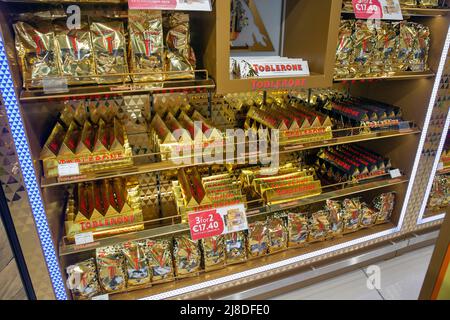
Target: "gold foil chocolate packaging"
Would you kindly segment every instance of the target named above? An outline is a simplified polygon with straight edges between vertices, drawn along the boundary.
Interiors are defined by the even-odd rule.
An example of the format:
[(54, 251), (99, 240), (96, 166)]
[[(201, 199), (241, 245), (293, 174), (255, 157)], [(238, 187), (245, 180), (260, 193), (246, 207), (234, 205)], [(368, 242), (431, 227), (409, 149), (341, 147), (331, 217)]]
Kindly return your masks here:
[(274, 253), (283, 250), (287, 248), (287, 232), (284, 220), (281, 216), (275, 216), (267, 218), (267, 224), (269, 239), (269, 252)]
[(288, 215), (288, 247), (295, 247), (300, 246), (307, 242), (309, 233), (308, 226), (308, 220), (305, 214), (301, 213), (297, 213), (289, 212)]
[(360, 225), (361, 215), (361, 201), (357, 198), (352, 199), (346, 199), (343, 201), (343, 205), (342, 218), (344, 222), (344, 232), (349, 232), (354, 231), (358, 229)]
[(119, 247), (115, 246), (106, 247), (100, 248), (96, 250), (96, 256), (98, 271), (98, 275), (100, 284), (104, 291), (107, 293), (115, 292), (123, 290), (126, 288), (126, 275), (124, 269), (124, 257)]
[(150, 283), (151, 276), (144, 251), (142, 247), (138, 243), (132, 242), (128, 242), (123, 244), (121, 250), (125, 258), (125, 267), (127, 274), (127, 287), (140, 286), (145, 285)]
[(198, 241), (191, 240), (189, 236), (179, 236), (174, 239), (174, 252), (175, 272), (177, 277), (180, 278), (194, 276), (200, 271), (201, 256), (198, 245)]
[(130, 69), (131, 73), (145, 73), (145, 75), (137, 75), (133, 76), (133, 81), (141, 82), (150, 81), (163, 81), (164, 55), (163, 28), (161, 11), (142, 10), (129, 10), (129, 19), (130, 53)]
[(374, 199), (373, 204), (374, 202), (374, 206), (378, 211), (377, 223), (381, 223), (388, 222), (390, 219), (394, 209), (395, 203), (395, 194), (396, 193), (393, 192), (389, 193), (385, 193)]
[(221, 235), (219, 236), (215, 236), (207, 238), (201, 240), (201, 244), (203, 253), (205, 271), (210, 271), (220, 269), (225, 266), (225, 237)]
[(227, 264), (234, 264), (244, 262), (247, 260), (246, 239), (244, 232), (236, 232), (225, 235), (226, 255), (226, 260)]
[(90, 32), (87, 24), (83, 23), (80, 29), (68, 29), (65, 20), (58, 22), (55, 26), (55, 34), (57, 54), (61, 68), (62, 76), (71, 77), (68, 83), (70, 85), (88, 83), (92, 83), (93, 79), (89, 77), (95, 74), (93, 53)]
[[(125, 80), (129, 80), (128, 77), (120, 76), (110, 76), (116, 74), (125, 74), (129, 72), (128, 68), (125, 41), (125, 32), (123, 24), (121, 21), (106, 20), (102, 21), (95, 21), (90, 24), (90, 28), (92, 40), (96, 73), (101, 76), (96, 78), (98, 83), (113, 83), (122, 82)], [(106, 77), (100, 77), (103, 75)]]
[(249, 258), (253, 258), (261, 256), (266, 255), (268, 251), (269, 241), (268, 230), (265, 222), (258, 221), (253, 223), (249, 224), (248, 235), (247, 239), (248, 253)]
[[(167, 19), (169, 29), (166, 38), (166, 43), (169, 50), (166, 61), (166, 71), (170, 72), (165, 76), (169, 79), (174, 79), (193, 78), (194, 74), (191, 72), (195, 69), (196, 63), (195, 53), (190, 45), (190, 34), (189, 15), (181, 12), (176, 12), (169, 15)], [(175, 71), (188, 71), (185, 73), (169, 73)]]
[(83, 300), (92, 298), (94, 296), (98, 295), (101, 291), (97, 276), (97, 272), (94, 258), (90, 259), (86, 260), (70, 266), (66, 268), (67, 274), (67, 287), (71, 290), (73, 295), (75, 299), (79, 299)]
[(24, 22), (18, 22), (13, 25), (15, 33), (15, 43), (23, 78), (24, 85), (29, 84), (34, 87), (42, 87), (42, 78), (60, 76), (61, 72), (55, 45), (55, 34), (51, 25), (46, 22), (38, 21), (35, 26)]
[(157, 240), (147, 239), (140, 243), (144, 248), (152, 276), (152, 283), (165, 282), (172, 281), (174, 278), (174, 273), (172, 259), (170, 240)]
[(366, 21), (360, 20), (355, 21), (355, 30), (352, 36), (354, 49), (353, 52), (353, 58), (351, 64), (354, 68), (357, 76), (361, 76), (370, 73), (370, 66), (373, 60), (373, 54), (375, 53), (376, 41), (375, 42), (376, 36), (375, 25)]
[(354, 21), (350, 20), (342, 20), (340, 25), (338, 39), (338, 43), (336, 55), (335, 75), (340, 78), (348, 77), (353, 75), (350, 66), (351, 55), (353, 51), (353, 39), (352, 35), (353, 33)]

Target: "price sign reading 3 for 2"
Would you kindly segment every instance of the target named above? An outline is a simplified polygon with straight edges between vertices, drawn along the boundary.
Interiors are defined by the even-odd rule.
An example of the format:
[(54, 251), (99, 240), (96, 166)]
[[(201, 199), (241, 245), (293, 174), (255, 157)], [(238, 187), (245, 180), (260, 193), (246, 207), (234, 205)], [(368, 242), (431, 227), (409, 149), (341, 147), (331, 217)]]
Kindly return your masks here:
[(352, 0), (354, 12), (357, 19), (371, 19), (394, 20), (402, 20), (403, 18), (400, 5), (399, 0)]
[(192, 240), (196, 240), (244, 230), (248, 229), (246, 214), (244, 205), (235, 205), (233, 206), (223, 207), (189, 214), (188, 217)]

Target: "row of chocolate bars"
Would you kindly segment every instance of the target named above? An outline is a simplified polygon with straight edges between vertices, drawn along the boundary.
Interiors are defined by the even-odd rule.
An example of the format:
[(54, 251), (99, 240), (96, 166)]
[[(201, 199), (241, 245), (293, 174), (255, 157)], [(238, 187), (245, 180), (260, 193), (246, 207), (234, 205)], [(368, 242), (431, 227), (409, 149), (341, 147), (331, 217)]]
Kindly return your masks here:
[(415, 71), (413, 72), (426, 71), (428, 68), (427, 63), (430, 44), (430, 31), (428, 27), (417, 23), (404, 21), (398, 22), (392, 22), (378, 21), (375, 23), (368, 20), (343, 20), (340, 25), (338, 43), (336, 54), (335, 77), (339, 78), (377, 76), (387, 76), (393, 73), (403, 71)]
[[(133, 130), (132, 134), (128, 134), (129, 120), (121, 120), (108, 109), (101, 106), (89, 108), (89, 113), (82, 113), (85, 107), (81, 105), (77, 108), (66, 107), (61, 113), (50, 135), (43, 146), (40, 157), (43, 162), (45, 177), (58, 177), (58, 163), (79, 162), (81, 174), (96, 171), (133, 165), (132, 155), (136, 149), (159, 155), (154, 160), (162, 161), (169, 160), (176, 149), (178, 154), (187, 146), (193, 149), (200, 142), (203, 147), (213, 146), (240, 142), (236, 137), (231, 139), (208, 118), (203, 115), (188, 103), (182, 107), (172, 108), (147, 116), (143, 121), (143, 128), (139, 128), (139, 136)], [(245, 106), (238, 106), (243, 101), (227, 98), (230, 108), (241, 114), (245, 121), (242, 125), (245, 130), (275, 129), (279, 130), (279, 145), (284, 145), (322, 141), (345, 135), (391, 129), (399, 129), (402, 122), (402, 110), (395, 106), (363, 98), (348, 98), (336, 95), (326, 103), (316, 107), (308, 106), (302, 95), (295, 93), (272, 96), (267, 97), (266, 103), (257, 95), (245, 98)], [(335, 130), (335, 129), (351, 128), (351, 130)], [(136, 136), (139, 146), (133, 141)]]
[(248, 231), (240, 232), (193, 241), (188, 235), (177, 236), (172, 239), (145, 240), (128, 242), (118, 245), (96, 249), (96, 259), (92, 258), (67, 267), (68, 278), (67, 283), (75, 299), (88, 299), (101, 293), (111, 293), (142, 288), (155, 284), (198, 275), (202, 270), (209, 271), (221, 269), (227, 265), (245, 262), (249, 259), (260, 257), (290, 248), (300, 247), (313, 242), (322, 241), (375, 224), (388, 222), (394, 209), (395, 193), (385, 193), (374, 199), (374, 210), (357, 198), (340, 201), (328, 201), (324, 210), (314, 213), (309, 218), (305, 213), (293, 212), (280, 213), (261, 221), (250, 223)]
[[(49, 77), (69, 77), (68, 84), (99, 83), (104, 84), (130, 81), (129, 73), (133, 74), (132, 80), (136, 82), (161, 81), (168, 79), (188, 79), (193, 78), (196, 65), (196, 60), (194, 52), (190, 45), (190, 27), (188, 14), (178, 12), (164, 14), (160, 11), (138, 10), (128, 10), (128, 29), (129, 39), (126, 39), (126, 33), (123, 22), (119, 20), (93, 19), (88, 23), (83, 20), (80, 28), (69, 29), (67, 25), (67, 17), (54, 20), (43, 20), (37, 14), (34, 20), (18, 21), (14, 25), (16, 49), (23, 75), (24, 85), (28, 84), (34, 87), (43, 87), (42, 79)], [(127, 57), (127, 41), (129, 50)]]

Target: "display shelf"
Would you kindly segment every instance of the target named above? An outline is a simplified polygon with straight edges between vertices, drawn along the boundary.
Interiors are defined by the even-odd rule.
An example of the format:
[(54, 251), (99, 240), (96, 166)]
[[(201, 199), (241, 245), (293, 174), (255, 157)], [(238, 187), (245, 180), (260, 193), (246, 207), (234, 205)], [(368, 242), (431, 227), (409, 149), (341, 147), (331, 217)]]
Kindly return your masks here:
[[(149, 288), (132, 291), (130, 290), (123, 292), (110, 294), (110, 299), (115, 300), (126, 300), (147, 298), (152, 296), (193, 285), (197, 285), (209, 281), (213, 281), (217, 279), (231, 275), (236, 275), (242, 273), (250, 273), (252, 269), (264, 267), (268, 265), (304, 255), (319, 250), (324, 249), (353, 240), (391, 229), (395, 227), (392, 222), (357, 231), (353, 233), (345, 235), (341, 237), (321, 242), (311, 243), (301, 248), (293, 248), (256, 259), (246, 261), (240, 264), (230, 265), (216, 271), (206, 272), (201, 272), (198, 276), (182, 279), (178, 279), (175, 281), (162, 284), (156, 284)], [(202, 291), (202, 286), (199, 286), (198, 290)], [(240, 276), (245, 278), (245, 275)]]
[[(204, 26), (213, 29), (211, 40), (205, 48), (203, 60), (206, 66), (216, 81), (217, 92), (221, 94), (264, 90), (327, 87), (331, 86), (335, 51), (341, 4), (341, 0), (324, 0), (320, 1), (308, 0), (286, 0), (286, 14), (284, 18), (285, 31), (283, 43), (283, 55), (292, 58), (301, 58), (308, 61), (311, 76), (260, 78), (232, 79), (230, 75), (230, 14), (231, 0), (224, 0), (215, 2), (215, 7), (211, 15), (202, 17)], [(309, 29), (311, 25), (315, 25), (315, 32), (304, 32)], [(322, 23), (316, 24), (319, 19)]]
[[(105, 171), (94, 173), (88, 173), (78, 177), (69, 177), (63, 180), (56, 178), (51, 178), (41, 177), (41, 187), (45, 188), (66, 185), (75, 183), (105, 179), (123, 176), (127, 176), (143, 174), (162, 171), (174, 170), (181, 168), (189, 167), (196, 163), (193, 158), (180, 158), (182, 163), (177, 163), (169, 160), (160, 162), (149, 163), (131, 166), (126, 168), (112, 169)], [(410, 129), (402, 130), (395, 130), (367, 133), (350, 136), (339, 137), (317, 142), (306, 143), (281, 146), (278, 154), (284, 154), (312, 149), (351, 143), (381, 139), (392, 138), (410, 135), (416, 135), (421, 132), (414, 124)], [(136, 159), (144, 158), (153, 154), (146, 154), (133, 157)], [(236, 157), (228, 160), (237, 160), (242, 159), (242, 157)], [(205, 162), (199, 165), (206, 165), (214, 163)], [(243, 156), (245, 158), (247, 154)]]
[(423, 72), (397, 72), (391, 75), (387, 76), (376, 76), (362, 77), (344, 78), (334, 79), (334, 82), (338, 83), (341, 82), (368, 82), (376, 80), (383, 80), (387, 81), (392, 80), (404, 80), (425, 79), (435, 77), (435, 73), (431, 71), (425, 71)]
[(204, 90), (214, 90), (215, 84), (213, 80), (209, 78), (205, 79), (182, 81), (172, 81), (148, 83), (131, 83), (100, 86), (91, 86), (69, 87), (67, 92), (53, 93), (46, 93), (41, 89), (31, 90), (22, 90), (20, 96), (20, 102), (30, 102), (54, 99), (69, 99), (96, 96), (102, 96), (123, 95), (149, 93), (154, 93), (178, 91), (183, 91), (196, 92)]
[[(450, 9), (448, 8), (402, 8), (402, 13), (404, 17), (432, 17), (443, 16), (447, 15), (450, 11)], [(354, 15), (354, 14), (353, 10), (345, 10), (343, 9), (340, 13), (345, 14)]]
[[(261, 215), (273, 213), (298, 207), (312, 204), (324, 201), (328, 199), (334, 199), (349, 196), (360, 193), (375, 190), (407, 183), (410, 180), (404, 176), (403, 177), (392, 179), (386, 177), (380, 180), (360, 183), (356, 185), (334, 190), (310, 197), (275, 205), (267, 205), (263, 207), (253, 208), (249, 208), (247, 214), (249, 218)], [(97, 248), (122, 243), (128, 241), (140, 240), (148, 238), (155, 238), (172, 235), (189, 231), (189, 225), (184, 223), (176, 224), (143, 230), (105, 238), (97, 239), (92, 243), (84, 245), (67, 244), (61, 241), (59, 248), (59, 252), (60, 256), (72, 255), (94, 250)], [(256, 201), (251, 202), (256, 204)]]

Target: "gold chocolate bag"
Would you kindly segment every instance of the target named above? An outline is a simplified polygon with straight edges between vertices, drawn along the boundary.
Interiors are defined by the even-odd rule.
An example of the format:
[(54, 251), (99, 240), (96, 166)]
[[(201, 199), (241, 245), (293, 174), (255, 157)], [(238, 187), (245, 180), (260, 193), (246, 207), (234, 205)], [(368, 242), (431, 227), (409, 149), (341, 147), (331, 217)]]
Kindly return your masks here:
[(300, 213), (296, 213), (288, 212), (288, 247), (296, 247), (301, 245), (307, 242), (309, 230), (308, 229), (308, 220), (305, 214)]
[[(177, 71), (177, 73), (168, 73), (166, 77), (168, 79), (189, 79), (194, 77), (194, 73), (192, 72), (195, 68), (196, 64), (196, 59), (195, 54), (190, 44), (189, 14), (178, 12), (176, 12), (169, 15), (168, 20), (168, 24), (169, 30), (166, 37), (166, 43), (169, 50), (166, 61), (166, 71), (172, 72)], [(181, 71), (188, 71), (184, 73)]]
[(226, 260), (227, 264), (234, 264), (244, 262), (247, 260), (246, 239), (244, 232), (236, 232), (234, 233), (230, 233), (225, 236), (226, 252)]
[(132, 242), (128, 242), (123, 244), (122, 251), (126, 261), (125, 266), (127, 274), (127, 285), (128, 287), (145, 285), (150, 283), (151, 277), (148, 266), (146, 257), (143, 249), (138, 243)]
[(57, 24), (55, 28), (56, 49), (58, 53), (57, 55), (63, 76), (73, 77), (68, 82), (69, 85), (91, 83), (93, 79), (86, 76), (93, 76), (95, 72), (92, 46), (90, 32), (87, 24), (83, 24), (80, 29), (68, 30), (65, 20)]
[(161, 11), (141, 10), (129, 10), (129, 17), (130, 53), (130, 69), (131, 73), (147, 73), (144, 75), (136, 75), (132, 76), (133, 80), (137, 82), (156, 81), (164, 80), (163, 74), (164, 62), (164, 49), (163, 36), (162, 15)]
[(355, 21), (355, 30), (352, 36), (353, 40), (354, 47), (353, 54), (353, 58), (351, 62), (351, 66), (355, 69), (356, 75), (357, 77), (366, 76), (370, 73), (370, 66), (373, 59), (373, 55), (375, 51), (376, 43), (376, 36), (375, 27), (373, 23), (368, 21), (360, 20)]
[(335, 76), (338, 78), (350, 77), (352, 74), (350, 66), (350, 61), (354, 47), (352, 33), (353, 35), (353, 31), (354, 21), (350, 20), (342, 20), (340, 25), (338, 39), (338, 43), (336, 53)]
[(100, 284), (104, 291), (108, 293), (113, 292), (124, 290), (126, 287), (126, 275), (124, 271), (124, 257), (119, 247), (115, 246), (99, 248), (96, 251), (96, 255), (98, 271), (98, 275)]
[(174, 252), (175, 272), (177, 277), (180, 278), (189, 277), (197, 275), (200, 270), (201, 254), (198, 245), (198, 241), (191, 240), (190, 236), (186, 235), (175, 237), (174, 242)]
[(258, 221), (250, 224), (249, 225), (247, 243), (248, 250), (248, 254), (249, 258), (253, 258), (262, 256), (267, 254), (268, 250), (269, 242), (268, 230), (265, 222)]
[(75, 299), (81, 299), (79, 300), (89, 299), (101, 292), (100, 286), (98, 282), (95, 260), (93, 258), (83, 261), (67, 267), (66, 269), (68, 277), (67, 278), (67, 286), (71, 291)]
[(269, 252), (272, 253), (277, 252), (283, 250), (287, 248), (287, 232), (286, 228), (285, 223), (282, 217), (273, 216), (267, 219), (267, 224), (269, 239)]
[(90, 24), (90, 28), (92, 39), (96, 72), (99, 77), (97, 77), (97, 83), (101, 84), (116, 83), (130, 80), (128, 76), (110, 76), (116, 74), (126, 74), (129, 72), (127, 62), (127, 58), (125, 46), (125, 33), (123, 23), (119, 21), (108, 21), (95, 21)]
[(38, 28), (24, 22), (18, 22), (13, 25), (15, 33), (15, 44), (19, 60), (19, 64), (22, 72), (24, 87), (27, 83), (34, 87), (42, 87), (42, 78), (49, 77), (56, 77), (61, 75), (60, 67), (56, 53), (55, 42), (55, 35), (53, 31), (53, 27), (47, 23), (40, 21)]
[(204, 259), (205, 271), (211, 271), (223, 268), (225, 265), (225, 237), (221, 235), (215, 236), (203, 239), (201, 241)]
[(144, 246), (147, 258), (152, 274), (152, 282), (166, 282), (174, 280), (174, 274), (170, 242), (167, 240), (157, 240), (148, 239), (142, 242), (143, 247)]

